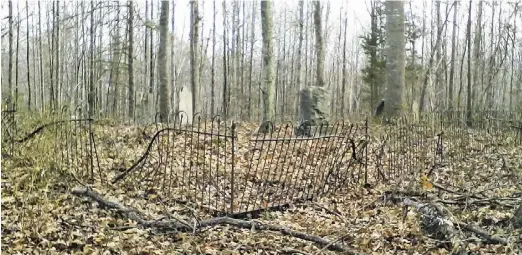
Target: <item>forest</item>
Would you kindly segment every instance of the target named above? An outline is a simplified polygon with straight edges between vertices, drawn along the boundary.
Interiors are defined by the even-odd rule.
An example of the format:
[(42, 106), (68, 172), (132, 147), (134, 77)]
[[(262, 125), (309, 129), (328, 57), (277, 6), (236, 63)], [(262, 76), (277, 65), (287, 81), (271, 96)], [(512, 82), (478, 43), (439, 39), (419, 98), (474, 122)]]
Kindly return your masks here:
[(522, 250), (522, 52), (522, 1), (379, 0), (303, 1), (200, 1), (196, 0), (92, 1), (7, 1), (1, 2), (2, 210), (2, 254), (224, 254), (519, 254)]

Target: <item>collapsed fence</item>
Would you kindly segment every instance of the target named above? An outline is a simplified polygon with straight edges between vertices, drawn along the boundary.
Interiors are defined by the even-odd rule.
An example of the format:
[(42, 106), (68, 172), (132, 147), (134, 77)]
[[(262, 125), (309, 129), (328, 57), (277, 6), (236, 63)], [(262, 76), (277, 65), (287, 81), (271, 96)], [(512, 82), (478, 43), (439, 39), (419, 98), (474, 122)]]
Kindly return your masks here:
[[(308, 200), (357, 185), (381, 182), (393, 182), (400, 184), (409, 178), (414, 180), (422, 176), (436, 175), (447, 180), (460, 174), (461, 162), (489, 154), (501, 155), (503, 150), (519, 146), (522, 142), (522, 127), (516, 116), (506, 113), (491, 112), (474, 119), (471, 128), (466, 121), (465, 112), (454, 111), (427, 114), (413, 118), (406, 116), (390, 121), (389, 125), (375, 124), (373, 120), (357, 123), (338, 122), (334, 123), (323, 122), (311, 128), (306, 122), (296, 126), (289, 122), (278, 124), (267, 122), (270, 132), (260, 133), (241, 123), (228, 122), (217, 116), (207, 121), (199, 115), (193, 116), (191, 125), (187, 123), (187, 116), (183, 114), (173, 114), (165, 125), (156, 123), (152, 131), (141, 130), (143, 151), (135, 155), (132, 163), (117, 167), (109, 167), (107, 160), (113, 161), (114, 156), (98, 157), (97, 143), (105, 143), (91, 119), (69, 119), (67, 114), (58, 114), (59, 119), (45, 125), (32, 136), (42, 138), (48, 135), (53, 142), (49, 149), (56, 168), (71, 171), (82, 181), (110, 183), (121, 188), (131, 197), (149, 199), (159, 199), (165, 203), (177, 202), (188, 203), (218, 215), (231, 215), (284, 206), (300, 200)], [(11, 139), (13, 151), (30, 151), (40, 144), (38, 139), (32, 139), (30, 133), (25, 138)], [(2, 116), (2, 135), (10, 122)], [(115, 145), (113, 141), (101, 146), (100, 150), (106, 150)], [(498, 159), (492, 159), (492, 164), (498, 163)]]

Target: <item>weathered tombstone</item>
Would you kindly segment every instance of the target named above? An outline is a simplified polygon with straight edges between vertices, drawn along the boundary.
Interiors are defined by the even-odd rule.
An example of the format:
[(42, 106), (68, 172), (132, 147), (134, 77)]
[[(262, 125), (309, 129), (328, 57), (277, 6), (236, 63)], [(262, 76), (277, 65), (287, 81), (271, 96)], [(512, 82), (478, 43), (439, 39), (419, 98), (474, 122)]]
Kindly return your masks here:
[(192, 94), (189, 88), (183, 86), (180, 91), (179, 95), (178, 108), (180, 112), (185, 112), (179, 114), (181, 115), (177, 117), (182, 118), (182, 125), (191, 125), (193, 120), (192, 98)]
[(377, 107), (374, 115), (377, 117), (378, 117), (382, 116), (383, 110), (384, 112), (385, 101), (383, 98)]
[[(318, 126), (325, 122), (329, 120), (329, 104), (330, 100), (328, 91), (323, 87), (312, 86), (302, 89), (300, 92), (300, 106), (299, 117), (301, 124), (297, 127), (295, 131), (296, 135), (303, 135), (310, 136), (314, 133), (314, 129)], [(326, 132), (328, 129), (323, 127), (320, 132), (322, 133)]]

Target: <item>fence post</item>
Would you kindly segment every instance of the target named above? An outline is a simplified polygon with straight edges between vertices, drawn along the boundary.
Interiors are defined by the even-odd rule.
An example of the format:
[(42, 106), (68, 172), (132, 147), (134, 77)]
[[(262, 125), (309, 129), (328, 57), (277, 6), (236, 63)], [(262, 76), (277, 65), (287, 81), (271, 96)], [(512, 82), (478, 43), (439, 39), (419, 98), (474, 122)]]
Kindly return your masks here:
[(235, 196), (234, 192), (235, 192), (234, 188), (235, 180), (235, 153), (235, 141), (237, 137), (236, 136), (236, 123), (232, 121), (231, 131), (232, 135), (231, 136), (231, 154), (232, 152), (231, 158), (232, 162), (231, 167), (231, 201), (230, 208), (232, 215), (234, 212)]

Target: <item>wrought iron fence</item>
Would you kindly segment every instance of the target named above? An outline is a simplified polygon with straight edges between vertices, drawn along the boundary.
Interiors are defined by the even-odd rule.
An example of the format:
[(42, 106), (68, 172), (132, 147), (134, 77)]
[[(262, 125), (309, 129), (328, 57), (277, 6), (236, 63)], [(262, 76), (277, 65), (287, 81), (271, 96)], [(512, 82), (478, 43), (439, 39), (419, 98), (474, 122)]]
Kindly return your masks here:
[[(97, 159), (96, 146), (93, 135), (93, 119), (82, 117), (81, 111), (81, 107), (77, 107), (70, 112), (67, 107), (63, 107), (61, 110), (52, 112), (50, 115), (41, 115), (33, 113), (17, 113), (16, 118), (20, 121), (16, 121), (14, 116), (10, 117), (13, 123), (21, 122), (14, 128), (8, 128), (16, 132), (6, 132), (11, 134), (9, 138), (11, 151), (16, 151), (17, 155), (25, 159), (30, 162), (37, 162), (43, 167), (50, 171), (58, 171), (64, 173), (72, 173), (80, 182), (93, 182), (95, 178), (95, 173), (101, 172), (96, 170), (97, 166)], [(2, 130), (5, 126), (2, 122)]]
[[(116, 146), (114, 141), (95, 140), (104, 139), (115, 131), (94, 125), (92, 119), (81, 118), (81, 109), (75, 109), (76, 117), (71, 119), (68, 110), (56, 115), (56, 120), (36, 129), (34, 133), (17, 140), (16, 144), (30, 147), (47, 146), (59, 168), (74, 172), (80, 178), (103, 183), (108, 180), (125, 190), (127, 195), (151, 200), (158, 199), (165, 203), (174, 202), (189, 203), (217, 214), (240, 214), (276, 207), (281, 207), (297, 201), (311, 199), (357, 185), (382, 182), (399, 184), (410, 183), (422, 176), (433, 176), (445, 180), (462, 179), (462, 163), (487, 154), (500, 155), (505, 148), (519, 148), (522, 143), (522, 126), (515, 115), (509, 113), (491, 112), (475, 118), (470, 128), (465, 111), (457, 111), (425, 114), (420, 116), (403, 116), (384, 125), (368, 120), (356, 123), (341, 122), (331, 123), (324, 122), (312, 127), (305, 122), (295, 126), (290, 122), (276, 124), (268, 122), (262, 124), (268, 132), (260, 132), (244, 123), (227, 122), (218, 116), (208, 120), (196, 114), (191, 119), (184, 113), (171, 113), (166, 124), (157, 122), (152, 126), (138, 130), (138, 146), (143, 147), (143, 151), (122, 157), (122, 161), (139, 154), (129, 167), (115, 165), (113, 155), (105, 155), (103, 160), (98, 159), (97, 143), (101, 143), (103, 153)], [(112, 134), (119, 143), (129, 143), (132, 137)], [(49, 145), (40, 142), (47, 134), (53, 142)]]

